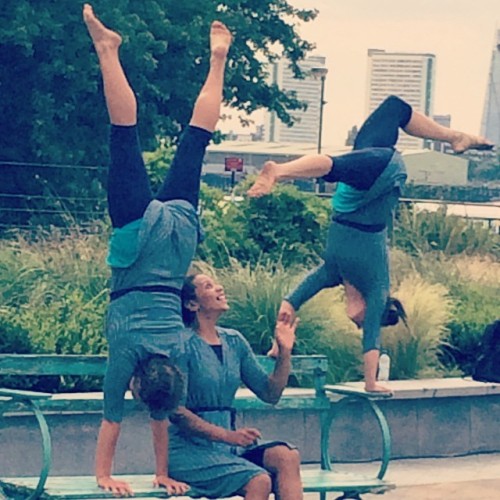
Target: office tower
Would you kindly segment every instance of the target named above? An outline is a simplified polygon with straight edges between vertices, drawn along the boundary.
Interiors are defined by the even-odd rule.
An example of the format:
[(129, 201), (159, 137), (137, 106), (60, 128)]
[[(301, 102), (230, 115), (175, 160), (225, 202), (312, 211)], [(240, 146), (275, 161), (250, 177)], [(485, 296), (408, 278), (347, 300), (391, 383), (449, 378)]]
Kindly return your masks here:
[[(387, 52), (385, 50), (373, 49), (368, 49), (367, 95), (366, 106), (366, 114), (371, 113), (388, 95), (397, 95), (409, 103), (414, 109), (428, 116), (432, 116), (434, 91), (435, 67), (435, 54)], [(412, 137), (401, 131), (398, 145), (399, 149), (417, 149), (425, 147), (422, 139)]]
[(496, 31), (496, 39), (493, 51), (486, 95), (481, 126), (481, 134), (497, 144), (500, 142), (500, 30)]
[(276, 84), (284, 91), (295, 91), (297, 99), (307, 103), (307, 111), (302, 110), (291, 112), (295, 122), (293, 126), (289, 127), (280, 121), (275, 112), (269, 112), (264, 115), (265, 141), (276, 142), (306, 143), (317, 144), (320, 124), (321, 92), (321, 79), (314, 77), (311, 73), (312, 68), (325, 68), (326, 58), (321, 56), (310, 56), (298, 65), (305, 74), (305, 79), (298, 79), (294, 77), (293, 72), (289, 67), (289, 60), (283, 59), (271, 66), (271, 81)]

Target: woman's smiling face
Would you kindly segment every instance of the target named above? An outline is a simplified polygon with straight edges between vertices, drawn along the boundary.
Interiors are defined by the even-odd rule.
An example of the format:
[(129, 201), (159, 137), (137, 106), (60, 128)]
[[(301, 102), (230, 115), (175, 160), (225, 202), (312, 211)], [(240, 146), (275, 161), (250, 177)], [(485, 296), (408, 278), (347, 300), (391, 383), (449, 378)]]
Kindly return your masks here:
[(215, 280), (207, 275), (199, 274), (194, 278), (193, 283), (195, 287), (196, 301), (199, 306), (199, 311), (208, 313), (213, 312), (223, 312), (228, 310), (229, 306), (226, 299), (222, 285), (218, 284)]

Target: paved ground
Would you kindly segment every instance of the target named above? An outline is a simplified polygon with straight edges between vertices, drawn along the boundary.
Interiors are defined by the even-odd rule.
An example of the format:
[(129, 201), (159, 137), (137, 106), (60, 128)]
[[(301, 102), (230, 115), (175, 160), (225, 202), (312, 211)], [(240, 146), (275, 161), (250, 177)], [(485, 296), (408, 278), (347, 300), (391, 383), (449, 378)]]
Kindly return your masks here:
[[(396, 460), (391, 462), (385, 478), (395, 483), (397, 488), (382, 495), (363, 495), (363, 500), (443, 500), (447, 499), (460, 500), (500, 500), (500, 454), (482, 454), (453, 458)], [(353, 465), (338, 465), (339, 470), (369, 474), (374, 468), (375, 464), (363, 464)], [(308, 494), (307, 500), (314, 500), (316, 495)], [(334, 495), (329, 495), (329, 500), (333, 500)]]

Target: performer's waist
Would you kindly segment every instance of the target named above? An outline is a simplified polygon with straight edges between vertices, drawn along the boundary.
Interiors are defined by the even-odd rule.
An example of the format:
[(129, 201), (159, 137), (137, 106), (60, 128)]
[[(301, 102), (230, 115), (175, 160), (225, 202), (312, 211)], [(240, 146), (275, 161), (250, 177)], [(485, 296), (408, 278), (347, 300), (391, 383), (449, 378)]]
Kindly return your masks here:
[(334, 215), (332, 218), (333, 221), (339, 224), (357, 229), (364, 232), (375, 233), (383, 231), (388, 226), (385, 224), (364, 224), (339, 218), (339, 215)]
[(112, 291), (110, 294), (110, 301), (113, 301), (131, 292), (139, 291), (142, 292), (147, 292), (166, 293), (175, 295), (181, 298), (181, 290), (177, 288), (166, 285), (145, 285), (141, 286), (135, 286)]

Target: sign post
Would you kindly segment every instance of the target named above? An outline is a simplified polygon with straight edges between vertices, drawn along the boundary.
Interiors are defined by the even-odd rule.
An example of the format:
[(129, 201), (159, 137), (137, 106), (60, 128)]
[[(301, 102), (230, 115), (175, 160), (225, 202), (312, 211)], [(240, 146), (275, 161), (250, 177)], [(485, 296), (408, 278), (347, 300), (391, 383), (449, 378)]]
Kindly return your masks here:
[(233, 194), (235, 184), (236, 176), (236, 172), (243, 172), (243, 167), (244, 165), (243, 158), (237, 157), (225, 157), (225, 172), (231, 172), (231, 193)]

